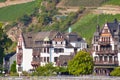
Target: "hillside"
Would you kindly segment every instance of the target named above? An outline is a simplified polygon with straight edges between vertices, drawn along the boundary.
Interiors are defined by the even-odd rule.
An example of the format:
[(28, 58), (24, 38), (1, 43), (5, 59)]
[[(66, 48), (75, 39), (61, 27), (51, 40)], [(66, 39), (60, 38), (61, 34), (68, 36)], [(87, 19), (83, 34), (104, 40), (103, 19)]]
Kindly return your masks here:
[(89, 7), (95, 7), (99, 6), (103, 4), (116, 5), (120, 5), (120, 1), (118, 0), (76, 0), (78, 1), (72, 0), (61, 0), (61, 2), (62, 4), (60, 5), (65, 6), (71, 6), (78, 7), (82, 6)]
[(112, 5), (116, 5), (120, 6), (120, 0), (109, 0), (105, 3), (103, 4)]
[(87, 6), (91, 7), (95, 6), (99, 6), (106, 1), (108, 0), (76, 0), (78, 1), (70, 0), (63, 0), (60, 2), (62, 2), (64, 6), (74, 6), (78, 7), (82, 6), (86, 6), (89, 7)]
[[(101, 27), (105, 22), (109, 21), (113, 21), (116, 17), (119, 21), (120, 19), (120, 14), (116, 13), (118, 14), (111, 15), (109, 13), (107, 14), (99, 13), (101, 14), (93, 14), (92, 11), (93, 9), (89, 8), (91, 9), (88, 8), (85, 10), (83, 9), (83, 12), (79, 11), (81, 7), (79, 7), (78, 9), (77, 5), (80, 6), (80, 5), (89, 6), (89, 7), (94, 6), (96, 7), (95, 9), (101, 10), (101, 6), (100, 5), (105, 4), (109, 5), (107, 4), (119, 5), (120, 4), (119, 2), (116, 4), (117, 3), (113, 0), (92, 0), (92, 3), (91, 0), (76, 0), (78, 1), (70, 0), (61, 0), (62, 4), (60, 5), (66, 4), (67, 8), (61, 9), (61, 10), (66, 11), (68, 12), (67, 10), (72, 11), (66, 14), (66, 12), (65, 11), (65, 15), (63, 14), (58, 13), (57, 11), (59, 8), (56, 9), (54, 4), (47, 2), (42, 3), (46, 6), (44, 6), (44, 9), (42, 6), (41, 13), (37, 13), (37, 16), (33, 16), (40, 20), (36, 21), (35, 20), (36, 24), (35, 25), (31, 24), (30, 24), (27, 26), (25, 26), (24, 30), (29, 32), (30, 31), (36, 32), (41, 31), (52, 30), (67, 31), (68, 27), (72, 26), (72, 31), (75, 32), (76, 32), (81, 36), (85, 38), (86, 38), (87, 42), (90, 44), (93, 34), (95, 31), (97, 24), (100, 24)], [(28, 3), (22, 4), (0, 8), (0, 21), (5, 21), (11, 22), (15, 21), (22, 16), (26, 14), (31, 14), (35, 9), (35, 2), (30, 2)], [(70, 14), (73, 10), (73, 9), (77, 9), (71, 14)], [(60, 16), (63, 16), (64, 18), (60, 20)], [(102, 8), (106, 9), (107, 8), (103, 6)], [(91, 12), (87, 11), (87, 10), (91, 10)], [(69, 4), (71, 7), (68, 8)], [(112, 8), (116, 8), (117, 7), (112, 7)], [(48, 5), (45, 5), (46, 3)], [(100, 7), (98, 7), (96, 6), (100, 6)], [(55, 17), (58, 16), (58, 18)], [(109, 9), (111, 6), (108, 8)], [(42, 11), (43, 8), (43, 13)], [(73, 7), (71, 6), (75, 6)], [(70, 9), (72, 8), (72, 10)], [(116, 9), (118, 10), (120, 9)], [(100, 12), (99, 10), (98, 12)], [(104, 12), (103, 10), (102, 12)], [(14, 27), (16, 27), (15, 25)], [(52, 10), (53, 9), (55, 10)]]
[(31, 14), (34, 10), (35, 6), (35, 2), (34, 1), (32, 2), (21, 4), (14, 5), (1, 8), (0, 9), (0, 21), (14, 21), (25, 14)]
[(83, 37), (86, 38), (87, 41), (90, 45), (91, 40), (96, 29), (96, 26), (99, 24), (101, 28), (103, 25), (104, 24), (107, 22), (111, 22), (115, 20), (113, 19), (117, 18), (119, 21), (120, 19), (120, 14), (113, 15), (107, 14), (102, 14), (98, 15), (94, 14), (86, 14), (88, 15), (84, 16), (74, 24), (72, 25), (71, 25), (73, 33), (74, 32), (76, 32)]
[(7, 0), (0, 0), (0, 2), (5, 2)]

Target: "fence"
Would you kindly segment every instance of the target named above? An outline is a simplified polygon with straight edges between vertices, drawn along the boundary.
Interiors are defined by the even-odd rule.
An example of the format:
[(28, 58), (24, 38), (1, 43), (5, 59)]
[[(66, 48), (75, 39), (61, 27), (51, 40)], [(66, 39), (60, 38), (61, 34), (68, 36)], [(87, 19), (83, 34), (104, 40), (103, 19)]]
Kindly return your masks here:
[(77, 76), (79, 77), (71, 76), (58, 76), (44, 77), (43, 76), (37, 77), (27, 77), (23, 76), (21, 77), (0, 77), (0, 80), (120, 80), (120, 77), (116, 77), (106, 76)]

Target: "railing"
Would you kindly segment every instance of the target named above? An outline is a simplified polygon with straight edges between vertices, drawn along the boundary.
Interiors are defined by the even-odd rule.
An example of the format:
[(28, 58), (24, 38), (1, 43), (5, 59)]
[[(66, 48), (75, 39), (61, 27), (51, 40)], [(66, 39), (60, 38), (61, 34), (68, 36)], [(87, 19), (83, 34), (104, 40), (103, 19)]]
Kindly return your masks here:
[(40, 58), (34, 58), (34, 56), (32, 60), (35, 61), (39, 62), (40, 60)]
[(32, 61), (31, 64), (33, 66), (39, 66), (40, 64), (40, 63), (36, 61)]
[(118, 50), (105, 50), (101, 51), (96, 51), (96, 54), (117, 54), (118, 52)]
[(73, 76), (67, 75), (69, 76), (62, 75), (64, 76), (58, 75), (56, 76), (48, 76), (50, 77), (44, 76), (37, 76), (39, 77), (35, 76), (23, 76), (17, 77), (19, 76), (14, 76), (2, 77), (1, 75), (0, 79), (3, 80), (120, 80), (120, 77), (108, 76), (102, 76), (88, 75), (83, 75), (77, 76)]
[(40, 54), (40, 52), (39, 51), (35, 51), (31, 54), (34, 56), (39, 56)]
[(110, 41), (99, 41), (98, 44), (102, 45), (106, 45), (110, 44)]
[(23, 55), (22, 52), (18, 52), (17, 55), (17, 64), (21, 65), (20, 64), (22, 63), (22, 59)]
[(51, 46), (51, 44), (43, 44), (43, 46)]
[(20, 51), (22, 48), (22, 46), (19, 45), (18, 48)]
[(94, 64), (97, 65), (114, 65), (112, 66), (117, 65), (118, 65), (118, 61), (106, 61), (108, 62), (102, 61), (94, 61)]

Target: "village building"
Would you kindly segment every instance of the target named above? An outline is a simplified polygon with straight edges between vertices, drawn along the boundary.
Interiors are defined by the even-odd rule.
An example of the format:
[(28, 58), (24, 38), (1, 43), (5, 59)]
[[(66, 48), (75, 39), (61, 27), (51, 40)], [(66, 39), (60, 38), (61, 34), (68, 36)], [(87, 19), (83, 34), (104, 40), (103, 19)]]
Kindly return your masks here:
[(120, 65), (120, 24), (117, 20), (116, 18), (114, 21), (115, 22), (109, 22), (105, 23), (103, 27), (102, 28), (101, 30), (99, 25), (98, 27), (97, 25), (96, 33), (95, 31), (94, 36), (92, 42), (92, 54), (94, 61), (94, 71), (96, 75), (109, 75), (112, 70), (116, 67)]
[(52, 62), (54, 66), (66, 66), (68, 61), (68, 60), (72, 59), (75, 54), (79, 51), (83, 49), (87, 48), (87, 44), (86, 41), (75, 33), (71, 32), (65, 34), (57, 31), (48, 31), (46, 32), (30, 33), (24, 33), (19, 36), (17, 47), (16, 54), (17, 70), (17, 72), (22, 71), (29, 71), (34, 69), (39, 66), (43, 66), (48, 63), (51, 62)]

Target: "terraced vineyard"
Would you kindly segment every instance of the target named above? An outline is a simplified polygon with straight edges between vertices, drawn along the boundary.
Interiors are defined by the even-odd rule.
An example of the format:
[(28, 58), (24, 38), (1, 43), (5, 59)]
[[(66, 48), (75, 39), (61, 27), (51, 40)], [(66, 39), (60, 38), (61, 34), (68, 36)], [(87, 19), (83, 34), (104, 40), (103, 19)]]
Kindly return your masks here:
[(99, 6), (103, 4), (117, 5), (120, 5), (120, 0), (76, 0), (78, 1), (72, 0), (62, 0), (65, 6), (73, 6), (78, 7), (83, 6), (87, 7), (85, 6), (90, 7), (95, 7)]
[(82, 6), (87, 6), (91, 7), (96, 6), (100, 6), (101, 4), (106, 2), (107, 1), (109, 0), (76, 0), (78, 1), (72, 0), (67, 0), (63, 3), (65, 3), (65, 5), (70, 6), (79, 6), (77, 7)]

